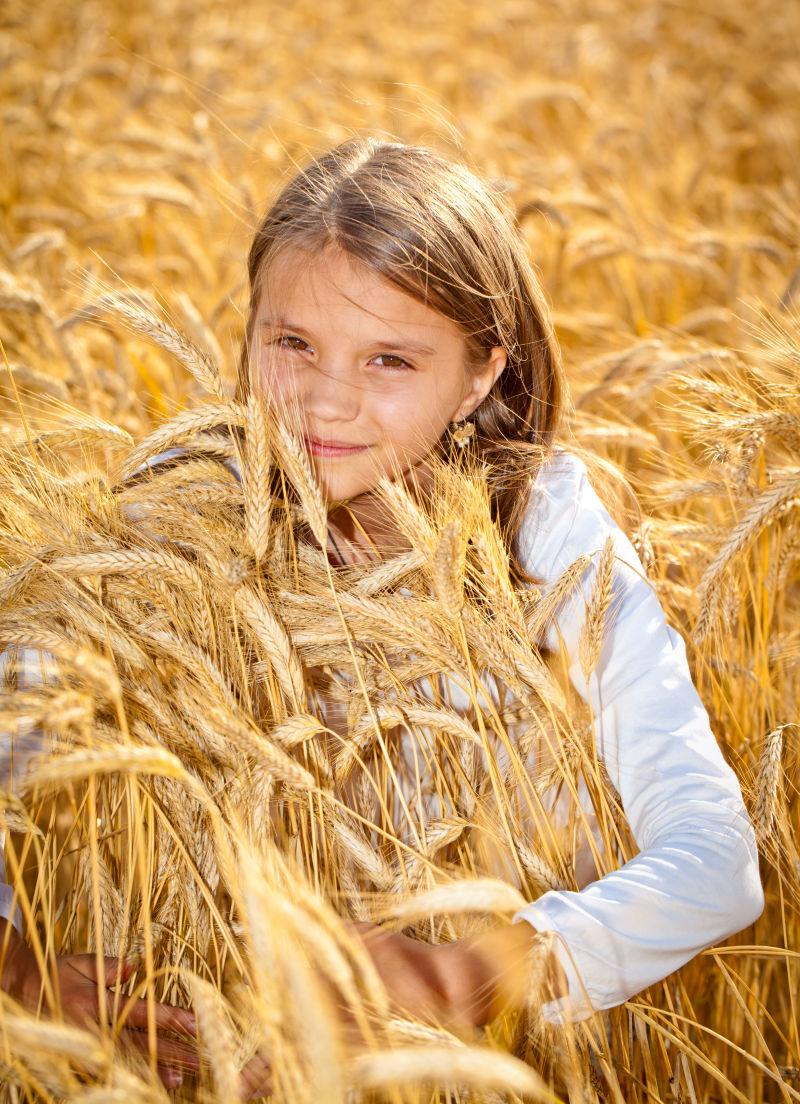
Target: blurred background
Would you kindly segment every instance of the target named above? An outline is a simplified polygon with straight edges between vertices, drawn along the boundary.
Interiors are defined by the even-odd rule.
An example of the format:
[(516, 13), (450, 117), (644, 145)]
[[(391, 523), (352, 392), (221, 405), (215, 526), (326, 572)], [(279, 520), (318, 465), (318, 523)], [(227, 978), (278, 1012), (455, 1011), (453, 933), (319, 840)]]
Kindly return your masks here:
[(360, 132), (428, 145), (463, 160), (503, 189), (551, 303), (572, 390), (571, 435), (630, 480), (639, 500), (627, 527), (671, 620), (686, 637), (692, 669), (726, 757), (735, 767), (758, 828), (768, 906), (753, 930), (740, 934), (725, 960), (732, 973), (703, 956), (688, 967), (685, 1050), (693, 1065), (670, 1099), (759, 1101), (800, 1099), (800, 1038), (796, 1005), (800, 883), (797, 710), (800, 687), (800, 622), (798, 618), (800, 378), (800, 4), (734, 0), (698, 3), (636, 0), (431, 0), (427, 4), (336, 0), (272, 3), (174, 0), (5, 2), (0, 10), (0, 427), (7, 443), (78, 413), (111, 423), (137, 437), (201, 397), (197, 383), (168, 352), (96, 310), (98, 288), (133, 289), (220, 362), (231, 387), (246, 303), (245, 257), (254, 226), (284, 181), (312, 155)]
[[(5, 3), (0, 16), (2, 135), (3, 286), (42, 295), (61, 322), (84, 303), (87, 273), (128, 282), (160, 297), (187, 326), (202, 318), (228, 358), (240, 334), (245, 254), (252, 228), (283, 180), (312, 154), (362, 131), (429, 145), (461, 158), (505, 188), (552, 303), (577, 397), (604, 375), (596, 358), (626, 349), (634, 356), (625, 369), (630, 414), (651, 403), (654, 363), (662, 364), (666, 345), (687, 353), (702, 346), (739, 347), (756, 298), (785, 307), (797, 291), (800, 131), (797, 4), (718, 2), (700, 6), (673, 2), (540, 3), (535, 0), (411, 3), (180, 3)], [(109, 340), (77, 324), (63, 332), (86, 348), (82, 379), (53, 353), (46, 370), (54, 394), (62, 382), (74, 398), (102, 383), (94, 406), (133, 430), (145, 409), (161, 415), (184, 401), (186, 381), (160, 354), (129, 349), (112, 359)], [(45, 336), (40, 321), (7, 319), (6, 350), (32, 371)], [(587, 413), (606, 414), (602, 402), (587, 402)]]

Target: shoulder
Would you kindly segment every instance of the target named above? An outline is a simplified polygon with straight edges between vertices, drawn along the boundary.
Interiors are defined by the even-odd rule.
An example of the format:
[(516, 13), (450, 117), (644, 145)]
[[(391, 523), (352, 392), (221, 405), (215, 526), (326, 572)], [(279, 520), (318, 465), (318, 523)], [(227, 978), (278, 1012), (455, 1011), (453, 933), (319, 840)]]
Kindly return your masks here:
[[(149, 457), (123, 480), (124, 486), (129, 486), (140, 481), (156, 471), (163, 471), (192, 459), (197, 459), (199, 455), (204, 455), (196, 450), (182, 446), (175, 446)], [(218, 460), (237, 480), (241, 482), (241, 473), (234, 457), (227, 456), (215, 456), (207, 454)]]
[(625, 565), (639, 575), (645, 574), (641, 562), (628, 537), (613, 518), (594, 486), (587, 464), (580, 456), (563, 446), (556, 446), (533, 480), (518, 539), (519, 555), (527, 570), (545, 580), (555, 578), (581, 554), (598, 555), (609, 536), (613, 539), (619, 568)]
[(526, 506), (518, 537), (519, 554), (527, 569), (540, 576), (549, 574), (558, 553), (572, 531), (579, 514), (599, 502), (590, 481), (586, 464), (579, 456), (563, 446), (555, 446), (551, 454), (540, 467), (531, 483)]
[(525, 517), (526, 527), (545, 526), (549, 529), (563, 522), (565, 513), (572, 520), (580, 501), (591, 488), (587, 466), (581, 457), (563, 446), (556, 446), (540, 467), (531, 484)]

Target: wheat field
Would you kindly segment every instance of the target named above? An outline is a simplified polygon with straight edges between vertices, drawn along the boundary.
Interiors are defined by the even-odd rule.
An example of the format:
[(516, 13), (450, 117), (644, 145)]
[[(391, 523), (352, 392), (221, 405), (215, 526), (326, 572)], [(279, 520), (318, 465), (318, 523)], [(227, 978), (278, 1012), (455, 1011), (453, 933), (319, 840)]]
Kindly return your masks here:
[[(241, 1067), (260, 1049), (270, 1056), (274, 1101), (539, 1101), (725, 1104), (800, 1100), (800, 797), (800, 593), (800, 86), (798, 6), (718, 1), (699, 9), (671, 2), (437, 3), (222, 4), (216, 0), (24, 4), (9, 0), (0, 13), (2, 144), (0, 266), (0, 645), (18, 658), (4, 664), (0, 731), (41, 729), (50, 747), (17, 790), (0, 795), (8, 877), (45, 976), (56, 953), (127, 954), (136, 969), (110, 996), (119, 1022), (131, 994), (194, 1008), (200, 1028), (201, 1071), (169, 1094), (151, 1060), (122, 1050), (115, 1025), (93, 1034), (62, 1019), (57, 992), (44, 986), (40, 1016), (0, 997), (0, 1090), (4, 1101), (233, 1101)], [(467, 161), (507, 194), (551, 304), (572, 392), (567, 444), (585, 453), (679, 632), (724, 756), (738, 774), (759, 842), (766, 906), (756, 923), (601, 1018), (558, 1029), (530, 1008), (471, 1035), (393, 1015), (370, 961), (341, 920), (379, 920), (430, 942), (453, 939), (502, 920), (549, 888), (576, 886), (574, 840), (524, 820), (548, 786), (588, 781), (602, 832), (625, 861), (636, 849), (609, 778), (592, 751), (590, 712), (535, 644), (553, 612), (552, 597), (513, 587), (478, 470), (440, 470), (430, 511), (387, 483), (385, 502), (413, 547), (397, 559), (335, 570), (306, 536), (324, 537), (325, 509), (304, 455), (257, 401), (233, 401), (235, 369), (247, 300), (245, 257), (253, 227), (284, 179), (312, 154), (362, 132), (429, 145)], [(397, 733), (405, 732), (431, 767), (428, 799), (403, 818), (397, 802)], [(423, 704), (419, 684), (456, 671), (473, 702), (465, 717), (445, 699)], [(176, 444), (191, 449), (190, 461), (126, 481), (146, 459)], [(585, 629), (585, 665), (596, 662), (607, 612), (598, 594)], [(21, 677), (19, 657), (34, 648), (55, 658), (32, 684)], [(476, 672), (489, 671), (505, 689), (496, 708), (477, 698)], [(344, 1040), (329, 993), (352, 1010), (360, 1044)], [(335, 724), (318, 710), (320, 685), (337, 707)], [(556, 584), (563, 597), (581, 575), (576, 562)], [(276, 470), (293, 494), (270, 493)], [(223, 461), (241, 463), (240, 484)]]

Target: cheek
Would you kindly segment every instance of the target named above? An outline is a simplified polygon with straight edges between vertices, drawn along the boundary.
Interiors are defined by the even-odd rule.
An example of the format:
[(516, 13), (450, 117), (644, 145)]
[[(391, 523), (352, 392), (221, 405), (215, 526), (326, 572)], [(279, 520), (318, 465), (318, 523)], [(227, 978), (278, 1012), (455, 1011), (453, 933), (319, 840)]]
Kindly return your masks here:
[(279, 401), (288, 399), (296, 393), (297, 383), (294, 373), (284, 358), (277, 362), (273, 356), (262, 353), (259, 357), (257, 375), (261, 386)]
[(376, 409), (376, 419), (380, 424), (386, 443), (404, 451), (408, 455), (421, 456), (433, 446), (447, 426), (450, 406), (439, 396), (409, 388), (401, 393), (383, 396)]

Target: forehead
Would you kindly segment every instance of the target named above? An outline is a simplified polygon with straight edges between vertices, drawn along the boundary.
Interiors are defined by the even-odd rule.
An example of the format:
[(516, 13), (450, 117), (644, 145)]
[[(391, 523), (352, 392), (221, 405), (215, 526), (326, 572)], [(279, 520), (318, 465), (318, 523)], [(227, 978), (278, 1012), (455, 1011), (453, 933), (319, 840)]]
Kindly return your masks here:
[(424, 336), (441, 344), (462, 344), (464, 337), (459, 327), (439, 312), (405, 292), (383, 276), (335, 246), (317, 252), (292, 247), (285, 250), (271, 263), (263, 279), (259, 305), (259, 317), (277, 322), (282, 319), (322, 331), (332, 325), (340, 334), (345, 327), (361, 332), (401, 333), (409, 337)]

